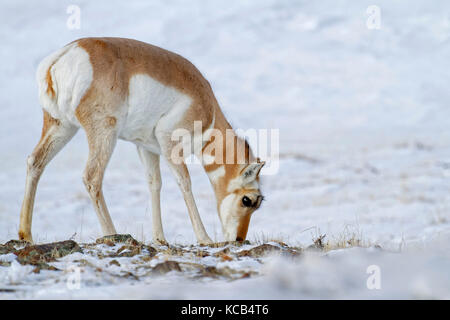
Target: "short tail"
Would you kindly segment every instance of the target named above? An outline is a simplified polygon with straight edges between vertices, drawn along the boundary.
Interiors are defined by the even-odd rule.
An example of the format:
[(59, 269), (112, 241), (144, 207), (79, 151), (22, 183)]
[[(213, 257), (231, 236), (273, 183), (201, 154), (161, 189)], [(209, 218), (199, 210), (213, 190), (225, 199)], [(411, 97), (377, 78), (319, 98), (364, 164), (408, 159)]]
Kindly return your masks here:
[(72, 43), (64, 47), (51, 54), (42, 60), (38, 67), (36, 75), (36, 79), (39, 87), (39, 92), (40, 100), (44, 101), (48, 99), (55, 101), (57, 98), (57, 87), (55, 86), (54, 77), (52, 73), (52, 68), (57, 61), (69, 50), (70, 50), (73, 44)]

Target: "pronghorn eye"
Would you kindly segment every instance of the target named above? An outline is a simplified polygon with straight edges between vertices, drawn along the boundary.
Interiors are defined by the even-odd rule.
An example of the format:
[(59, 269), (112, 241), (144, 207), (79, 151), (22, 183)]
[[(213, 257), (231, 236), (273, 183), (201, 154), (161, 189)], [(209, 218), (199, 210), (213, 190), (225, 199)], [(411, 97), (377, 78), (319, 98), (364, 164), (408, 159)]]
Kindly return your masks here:
[(242, 202), (245, 207), (251, 207), (252, 205), (252, 201), (246, 196), (245, 195), (242, 199)]

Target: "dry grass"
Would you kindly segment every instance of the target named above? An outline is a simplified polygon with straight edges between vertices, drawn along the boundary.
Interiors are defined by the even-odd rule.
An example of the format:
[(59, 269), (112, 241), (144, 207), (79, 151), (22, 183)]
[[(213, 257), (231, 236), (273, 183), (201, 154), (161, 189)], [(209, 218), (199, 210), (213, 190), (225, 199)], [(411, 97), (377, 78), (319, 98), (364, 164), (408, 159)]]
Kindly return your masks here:
[[(325, 252), (338, 249), (357, 247), (369, 247), (373, 245), (369, 240), (364, 239), (362, 232), (358, 226), (351, 225), (347, 225), (341, 233), (329, 236), (321, 232), (319, 228), (313, 227), (312, 239), (312, 244), (307, 247), (310, 249), (316, 249)], [(292, 243), (287, 236), (280, 234), (276, 236), (263, 233), (258, 233), (251, 242), (253, 245), (263, 245), (272, 242), (280, 244), (282, 246), (302, 251), (305, 247), (304, 244)], [(311, 229), (303, 230), (304, 232)]]
[(255, 235), (251, 242), (252, 244), (259, 245), (265, 244), (269, 242), (273, 242), (286, 246), (286, 243), (290, 242), (288, 237), (279, 233), (277, 236), (266, 234), (262, 232), (256, 235)]
[(340, 234), (331, 236), (331, 238), (327, 240), (327, 234), (320, 234), (320, 229), (316, 229), (316, 234), (312, 237), (313, 245), (310, 246), (310, 248), (314, 248), (327, 252), (333, 250), (349, 248), (356, 247), (362, 247), (366, 248), (374, 245), (369, 241), (364, 239), (361, 231), (358, 227), (347, 225), (344, 229)]

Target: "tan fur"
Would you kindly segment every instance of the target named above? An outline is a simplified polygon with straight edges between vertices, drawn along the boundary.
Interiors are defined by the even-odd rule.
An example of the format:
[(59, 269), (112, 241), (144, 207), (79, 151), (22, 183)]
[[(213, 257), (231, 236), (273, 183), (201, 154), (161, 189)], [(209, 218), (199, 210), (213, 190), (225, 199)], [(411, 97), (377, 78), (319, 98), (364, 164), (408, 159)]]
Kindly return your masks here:
[(44, 110), (43, 111), (43, 126), (42, 130), (41, 139), (45, 136), (48, 131), (50, 127), (54, 126), (58, 126), (60, 125), (60, 121), (57, 119), (52, 118), (48, 112)]
[(251, 214), (247, 214), (240, 219), (237, 233), (237, 237), (236, 240), (239, 241), (243, 241), (246, 237), (248, 230), (249, 225), (251, 216)]
[[(223, 159), (226, 158), (228, 151), (233, 152), (234, 156), (233, 163), (230, 164), (224, 163), (226, 161), (224, 160), (218, 163), (218, 158), (214, 163), (205, 165), (204, 168), (206, 172), (211, 172), (218, 169), (220, 166), (224, 166), (225, 170), (225, 175), (213, 186), (219, 203), (226, 196), (227, 192), (228, 185), (230, 181), (239, 175), (244, 165), (238, 163), (238, 140), (242, 139), (237, 136), (233, 136), (233, 148), (230, 147), (230, 140), (227, 145), (226, 136), (224, 130), (228, 129), (232, 127), (231, 126), (228, 128), (229, 124), (226, 122), (227, 125), (223, 127), (219, 126), (222, 121), (218, 121), (219, 125), (216, 129), (223, 130), (223, 152)], [(245, 163), (250, 163), (255, 160), (252, 154), (248, 143), (244, 141), (245, 152), (244, 153), (244, 159)], [(207, 147), (213, 141), (210, 141), (204, 145), (203, 152)]]
[(180, 126), (192, 131), (194, 121), (202, 121), (204, 128), (211, 124), (215, 110), (218, 105), (208, 82), (193, 64), (181, 56), (163, 49), (137, 40), (118, 38), (85, 38), (75, 41), (79, 46), (88, 52), (93, 69), (93, 82), (91, 87), (83, 98), (77, 110), (77, 116), (81, 124), (89, 118), (92, 112), (92, 104), (99, 97), (108, 99), (110, 103), (103, 103), (95, 107), (104, 109), (103, 114), (114, 114), (120, 102), (124, 100), (128, 94), (129, 82), (132, 76), (138, 74), (147, 74), (163, 84), (174, 88), (191, 97), (193, 102), (188, 113)]
[(45, 159), (49, 151), (52, 146), (51, 137), (49, 134), (50, 128), (60, 126), (60, 121), (51, 117), (44, 109), (43, 116), (43, 125), (41, 137), (39, 143), (42, 147), (36, 150), (33, 156), (34, 161), (33, 166), (38, 170), (42, 170), (44, 165), (41, 159)]
[[(130, 78), (136, 74), (147, 74), (156, 80), (168, 86), (173, 87), (192, 98), (193, 102), (189, 110), (178, 127), (192, 131), (194, 121), (201, 121), (204, 130), (214, 121), (214, 129), (220, 130), (225, 140), (225, 130), (232, 128), (222, 113), (209, 83), (192, 63), (177, 54), (152, 45), (131, 39), (115, 38), (86, 38), (75, 41), (77, 44), (88, 52), (94, 73), (91, 87), (81, 101), (76, 111), (77, 117), (82, 125), (86, 128), (93, 119), (97, 118), (94, 113), (101, 115), (116, 115), (121, 102), (127, 97)], [(241, 167), (237, 162), (237, 141), (241, 138), (234, 136), (234, 144), (235, 164), (225, 164), (226, 174), (219, 185), (215, 186), (218, 199), (222, 199), (229, 181), (238, 175)], [(254, 160), (253, 156), (247, 143), (245, 141), (245, 162), (249, 163)], [(214, 163), (204, 167), (207, 172), (216, 169), (220, 164)], [(224, 149), (223, 154), (225, 160), (227, 152), (227, 145), (224, 140), (223, 145)], [(207, 142), (204, 149), (208, 146)]]
[(51, 98), (55, 98), (55, 92), (53, 86), (53, 82), (51, 74), (51, 69), (53, 66), (55, 62), (53, 63), (52, 63), (48, 69), (46, 74), (46, 78), (45, 80), (47, 84), (47, 88), (46, 92)]
[[(239, 176), (245, 165), (238, 162), (236, 149), (239, 141), (245, 144), (244, 163), (248, 164), (256, 161), (247, 143), (233, 133), (234, 146), (226, 145), (226, 131), (232, 129), (219, 107), (210, 85), (193, 64), (179, 55), (149, 44), (130, 39), (118, 38), (83, 38), (73, 42), (88, 53), (93, 72), (91, 85), (81, 99), (75, 110), (76, 117), (86, 132), (89, 146), (89, 155), (83, 178), (105, 235), (116, 233), (102, 193), (102, 183), (105, 170), (114, 149), (121, 125), (127, 112), (125, 102), (129, 94), (129, 86), (131, 77), (138, 74), (145, 74), (164, 85), (170, 87), (191, 98), (191, 104), (179, 122), (173, 124), (173, 129), (182, 128), (194, 132), (194, 121), (200, 121), (204, 132), (208, 128), (218, 129), (223, 134), (223, 158), (216, 161), (223, 163), (228, 152), (234, 151), (234, 164), (223, 164), (225, 172), (224, 176), (214, 182), (213, 186), (219, 206), (226, 194), (229, 182)], [(44, 109), (44, 121), (41, 139), (29, 159), (26, 189), (21, 214), (19, 238), (31, 241), (31, 222), (35, 193), (39, 178), (46, 165), (53, 157), (73, 136), (78, 128), (71, 124), (64, 123), (52, 117)], [(211, 242), (203, 226), (192, 194), (190, 178), (186, 165), (172, 163), (168, 156), (173, 142), (165, 140), (165, 136), (158, 136), (162, 151), (176, 177), (185, 200), (197, 239), (201, 243)], [(138, 148), (141, 159), (146, 166), (150, 188), (152, 192), (153, 228), (154, 241), (165, 242), (160, 216), (159, 193), (161, 186), (159, 167), (159, 156)], [(237, 211), (245, 213), (239, 221), (237, 238), (245, 239), (247, 232), (251, 214), (256, 208), (241, 208)], [(44, 80), (47, 86), (46, 94), (53, 99), (56, 95), (51, 71), (57, 59), (48, 68)], [(222, 163), (214, 163), (204, 166), (207, 172), (217, 169)], [(241, 190), (235, 192), (251, 192), (259, 194), (259, 190)], [(204, 150), (213, 140), (204, 145)]]

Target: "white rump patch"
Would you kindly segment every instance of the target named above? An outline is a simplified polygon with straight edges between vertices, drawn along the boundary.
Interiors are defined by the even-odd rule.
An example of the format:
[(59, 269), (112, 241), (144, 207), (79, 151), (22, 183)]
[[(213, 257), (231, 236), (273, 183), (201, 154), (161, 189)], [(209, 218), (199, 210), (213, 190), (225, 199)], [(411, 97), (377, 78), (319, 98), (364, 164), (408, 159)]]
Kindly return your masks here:
[[(66, 120), (79, 127), (80, 125), (75, 115), (75, 111), (84, 95), (91, 85), (93, 78), (93, 70), (90, 62), (89, 55), (85, 50), (79, 47), (75, 42), (66, 46), (45, 58), (39, 65), (37, 72), (37, 80), (39, 87), (39, 96), (41, 105), (53, 118)], [(55, 93), (55, 97), (50, 96), (46, 93), (48, 88), (46, 78), (48, 69), (51, 66), (50, 72), (52, 80), (52, 86)]]

